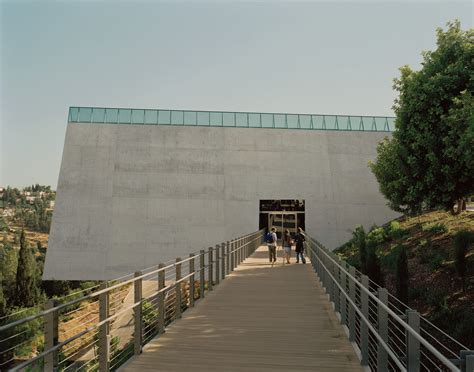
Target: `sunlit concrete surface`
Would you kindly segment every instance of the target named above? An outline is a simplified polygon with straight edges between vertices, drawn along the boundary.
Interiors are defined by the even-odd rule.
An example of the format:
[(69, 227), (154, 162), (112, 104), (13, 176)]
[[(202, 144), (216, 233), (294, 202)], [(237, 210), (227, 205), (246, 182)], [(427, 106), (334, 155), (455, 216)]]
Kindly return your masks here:
[(366, 164), (375, 157), (377, 143), (389, 133), (319, 130), (206, 127), (151, 125), (68, 123), (58, 186), (57, 197), (43, 279), (110, 279), (205, 248), (213, 244), (258, 230), (259, 199), (304, 199), (306, 203), (306, 230), (331, 249), (346, 241), (356, 224), (367, 226), (384, 223), (395, 216), (378, 190), (378, 184)]

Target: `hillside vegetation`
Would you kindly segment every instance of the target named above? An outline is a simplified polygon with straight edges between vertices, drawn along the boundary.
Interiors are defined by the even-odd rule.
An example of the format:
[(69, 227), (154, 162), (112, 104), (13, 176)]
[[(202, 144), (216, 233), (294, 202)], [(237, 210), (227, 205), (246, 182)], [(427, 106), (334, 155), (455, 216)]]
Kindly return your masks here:
[[(443, 211), (431, 211), (416, 217), (402, 217), (381, 227), (373, 226), (366, 235), (368, 251), (372, 250), (375, 254), (379, 273), (375, 269), (375, 277), (371, 278), (383, 285), (393, 294), (397, 294), (397, 259), (401, 250), (405, 248), (408, 260), (408, 289), (407, 298), (409, 306), (417, 310), (440, 328), (472, 349), (474, 344), (474, 253), (472, 248), (474, 231), (474, 213), (469, 211), (456, 216)], [(466, 255), (466, 271), (464, 292), (461, 278), (456, 267), (456, 251), (454, 242), (455, 236), (461, 231), (466, 231), (472, 236)], [(360, 270), (364, 271), (358, 241), (359, 227), (354, 233), (354, 238), (334, 251), (339, 255)], [(374, 275), (374, 271), (366, 273), (370, 276)]]

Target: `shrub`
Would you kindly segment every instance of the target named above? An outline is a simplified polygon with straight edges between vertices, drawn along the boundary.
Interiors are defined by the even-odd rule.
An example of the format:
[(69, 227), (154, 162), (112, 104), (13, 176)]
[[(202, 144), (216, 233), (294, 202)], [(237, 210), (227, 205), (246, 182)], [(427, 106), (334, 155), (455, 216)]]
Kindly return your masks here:
[(396, 263), (398, 255), (398, 251), (397, 248), (399, 246), (395, 246), (397, 247), (392, 248), (383, 256), (381, 256), (381, 260), (382, 266), (393, 272), (395, 272), (396, 268)]
[(423, 226), (422, 229), (423, 231), (428, 232), (435, 234), (439, 234), (448, 232), (448, 229), (446, 225), (442, 223), (438, 223), (434, 224), (428, 224)]
[(389, 226), (387, 230), (387, 234), (389, 238), (396, 239), (402, 239), (406, 237), (409, 233), (408, 230), (401, 228), (400, 223), (397, 221), (392, 221)]
[(428, 266), (431, 271), (435, 271), (441, 267), (445, 259), (445, 256), (438, 251), (435, 251), (430, 257), (428, 261)]
[(387, 240), (386, 232), (383, 228), (377, 227), (373, 227), (369, 233), (367, 235), (367, 239), (373, 242), (377, 245), (381, 244)]

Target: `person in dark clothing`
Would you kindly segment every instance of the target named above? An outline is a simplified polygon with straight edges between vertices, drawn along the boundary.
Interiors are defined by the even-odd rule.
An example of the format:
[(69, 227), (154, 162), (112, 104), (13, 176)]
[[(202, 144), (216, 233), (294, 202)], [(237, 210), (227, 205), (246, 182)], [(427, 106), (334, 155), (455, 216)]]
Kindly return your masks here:
[(295, 250), (296, 254), (296, 263), (299, 263), (299, 258), (301, 257), (302, 264), (306, 264), (306, 260), (304, 256), (304, 246), (305, 238), (301, 228), (298, 228), (298, 232), (295, 238), (296, 248)]

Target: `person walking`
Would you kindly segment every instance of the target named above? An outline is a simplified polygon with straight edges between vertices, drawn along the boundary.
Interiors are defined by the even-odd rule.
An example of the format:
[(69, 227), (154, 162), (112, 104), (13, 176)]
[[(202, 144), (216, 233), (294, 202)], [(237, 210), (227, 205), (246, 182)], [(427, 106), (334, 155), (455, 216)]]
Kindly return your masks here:
[(299, 259), (301, 256), (301, 261), (304, 265), (306, 262), (306, 260), (304, 256), (304, 246), (305, 238), (303, 232), (301, 228), (298, 228), (298, 232), (296, 236), (295, 237), (295, 241), (296, 249), (295, 247), (296, 257), (296, 263), (299, 263)]
[(272, 265), (276, 262), (277, 258), (276, 259), (277, 242), (277, 238), (276, 231), (275, 227), (272, 227), (270, 231), (266, 234), (266, 240), (268, 248), (269, 254), (269, 260)]
[(283, 264), (285, 264), (285, 259), (287, 264), (290, 264), (291, 251), (291, 247), (293, 243), (293, 241), (289, 232), (290, 231), (286, 229), (284, 233), (282, 241), (283, 253), (284, 254), (283, 259)]

